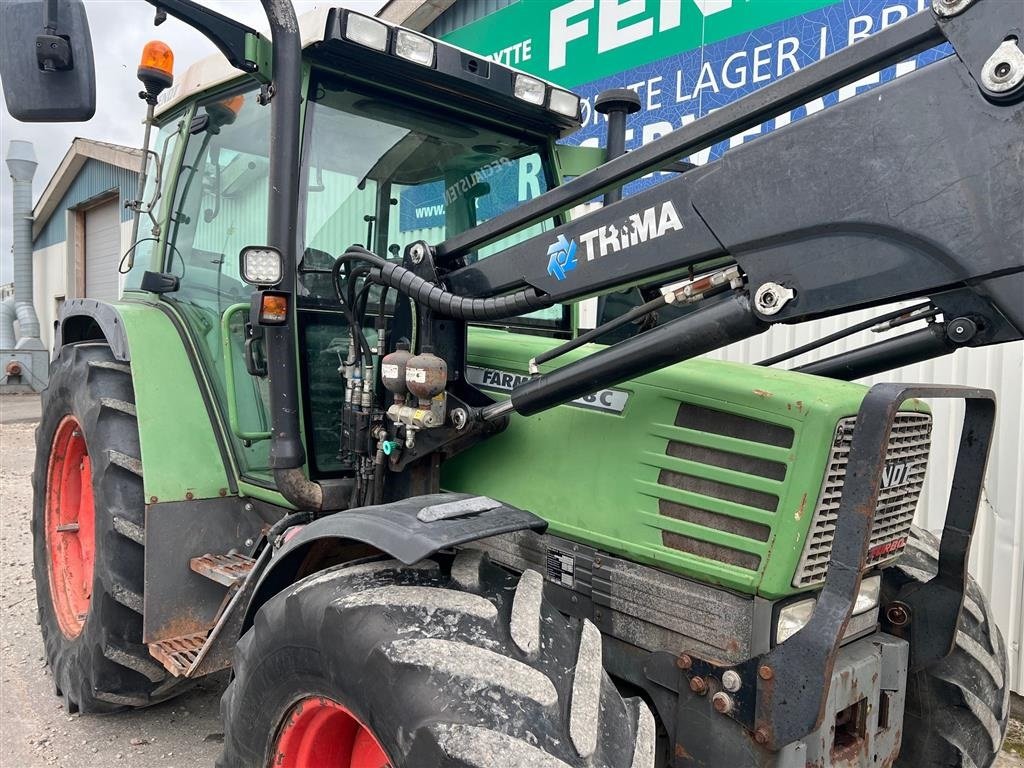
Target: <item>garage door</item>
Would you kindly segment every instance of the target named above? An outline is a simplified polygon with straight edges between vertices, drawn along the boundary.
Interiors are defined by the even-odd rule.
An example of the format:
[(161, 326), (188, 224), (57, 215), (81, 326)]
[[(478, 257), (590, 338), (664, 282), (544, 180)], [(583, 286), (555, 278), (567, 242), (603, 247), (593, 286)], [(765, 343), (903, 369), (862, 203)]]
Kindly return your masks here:
[(85, 216), (85, 297), (101, 300), (109, 301), (118, 299), (118, 278), (117, 267), (120, 254), (120, 213), (117, 198), (86, 211)]

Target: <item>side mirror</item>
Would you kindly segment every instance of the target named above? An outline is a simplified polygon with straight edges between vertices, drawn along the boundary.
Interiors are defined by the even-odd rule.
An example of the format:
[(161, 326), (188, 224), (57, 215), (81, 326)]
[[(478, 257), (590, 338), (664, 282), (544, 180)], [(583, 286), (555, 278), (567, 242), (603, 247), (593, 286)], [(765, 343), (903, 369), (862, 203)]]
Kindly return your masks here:
[(92, 46), (87, 17), (82, 0), (3, 0), (0, 4), (0, 77), (3, 81), (7, 109), (14, 119), (26, 122), (73, 122), (90, 120), (95, 113), (96, 97), (96, 81)]

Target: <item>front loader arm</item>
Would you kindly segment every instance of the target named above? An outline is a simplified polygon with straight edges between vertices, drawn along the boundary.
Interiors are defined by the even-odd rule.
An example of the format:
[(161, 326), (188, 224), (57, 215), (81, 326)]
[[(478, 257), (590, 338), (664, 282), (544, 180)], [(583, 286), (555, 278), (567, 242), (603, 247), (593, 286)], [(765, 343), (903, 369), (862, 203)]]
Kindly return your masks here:
[[(801, 320), (1024, 269), (1024, 104), (1024, 53), (1006, 39), (1019, 39), (1024, 22), (1024, 5), (977, 0), (958, 16), (946, 19), (925, 11), (561, 186), (436, 247), (435, 258), (452, 292), (485, 297), (530, 286), (553, 301), (571, 301), (604, 290), (670, 273), (716, 256), (732, 256), (750, 277), (752, 289), (767, 280), (792, 282), (797, 296), (772, 319)], [(949, 41), (956, 55), (727, 152), (722, 158), (461, 269), (462, 259), (474, 249), (659, 168), (671, 160), (704, 149), (930, 47)], [(994, 92), (985, 72), (1003, 58), (1020, 81), (1011, 92)], [(575, 268), (551, 268), (550, 246), (576, 243)], [(1018, 305), (1013, 318), (1024, 327)]]
[[(1024, 55), (1018, 46), (1024, 29), (1024, 5), (986, 0), (958, 4), (956, 15), (944, 15), (951, 4), (935, 0), (936, 11), (925, 11), (536, 198), (514, 210), (432, 247), (423, 242), (409, 246), (429, 254), (451, 294), (486, 298), (518, 293), (547, 305), (579, 299), (612, 288), (676, 274), (714, 259), (739, 266), (731, 277), (732, 295), (654, 330), (529, 381), (514, 390), (510, 400), (482, 413), (494, 419), (513, 409), (526, 415), (758, 333), (775, 323), (792, 323), (913, 297), (928, 297), (957, 332), (900, 337), (909, 361), (943, 353), (958, 344), (982, 345), (1024, 336)], [(473, 263), (465, 258), (475, 249), (710, 145), (947, 40), (954, 55), (726, 152), (720, 159)]]

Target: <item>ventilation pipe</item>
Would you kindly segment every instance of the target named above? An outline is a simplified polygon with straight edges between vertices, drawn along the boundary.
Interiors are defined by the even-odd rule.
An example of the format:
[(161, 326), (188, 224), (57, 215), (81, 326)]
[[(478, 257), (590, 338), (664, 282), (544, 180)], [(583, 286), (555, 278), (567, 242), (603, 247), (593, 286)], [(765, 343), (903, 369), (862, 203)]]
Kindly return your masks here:
[(0, 350), (14, 350), (17, 340), (14, 329), (14, 322), (16, 318), (15, 302), (13, 296), (3, 299), (0, 303)]
[[(40, 337), (40, 324), (33, 304), (32, 197), (32, 182), (37, 166), (33, 145), (28, 141), (11, 140), (6, 161), (13, 184), (13, 258), (14, 302), (20, 336), (16, 349), (43, 349)], [(3, 310), (5, 324), (8, 310)]]

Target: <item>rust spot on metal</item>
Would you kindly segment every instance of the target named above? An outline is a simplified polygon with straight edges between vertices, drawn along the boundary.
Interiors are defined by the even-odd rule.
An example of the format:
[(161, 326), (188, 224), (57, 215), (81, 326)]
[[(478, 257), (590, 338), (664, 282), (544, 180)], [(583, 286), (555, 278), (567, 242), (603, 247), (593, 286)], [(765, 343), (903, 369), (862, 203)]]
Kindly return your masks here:
[(194, 496), (194, 495), (191, 491), (187, 491), (185, 495), (186, 500), (193, 500)]
[(158, 501), (158, 497), (154, 496), (151, 496), (149, 500), (151, 504), (152, 503), (157, 503)]
[(774, 679), (774, 671), (770, 666), (766, 665), (761, 665), (758, 670), (758, 675), (762, 680), (767, 681)]
[(692, 759), (692, 757), (682, 744), (677, 743), (675, 746), (674, 753), (675, 757), (679, 758), (688, 759)]
[(795, 521), (799, 522), (802, 518), (806, 510), (807, 500), (807, 493), (805, 492), (802, 496), (800, 504), (795, 514)]
[(703, 696), (707, 693), (708, 687), (704, 678), (698, 676), (691, 679), (690, 682), (690, 688), (692, 692), (699, 696)]
[(220, 497), (225, 497), (227, 494), (227, 489), (223, 488), (222, 488), (218, 490), (218, 493)]
[(753, 391), (755, 395), (766, 399), (772, 397), (774, 393), (771, 393), (765, 390), (759, 389), (754, 389)]
[(770, 735), (767, 729), (763, 727), (756, 729), (754, 736), (754, 740), (761, 745), (765, 745), (769, 743), (770, 739)]
[(688, 654), (683, 654), (677, 658), (677, 666), (681, 669), (690, 669), (692, 666), (692, 659)]

